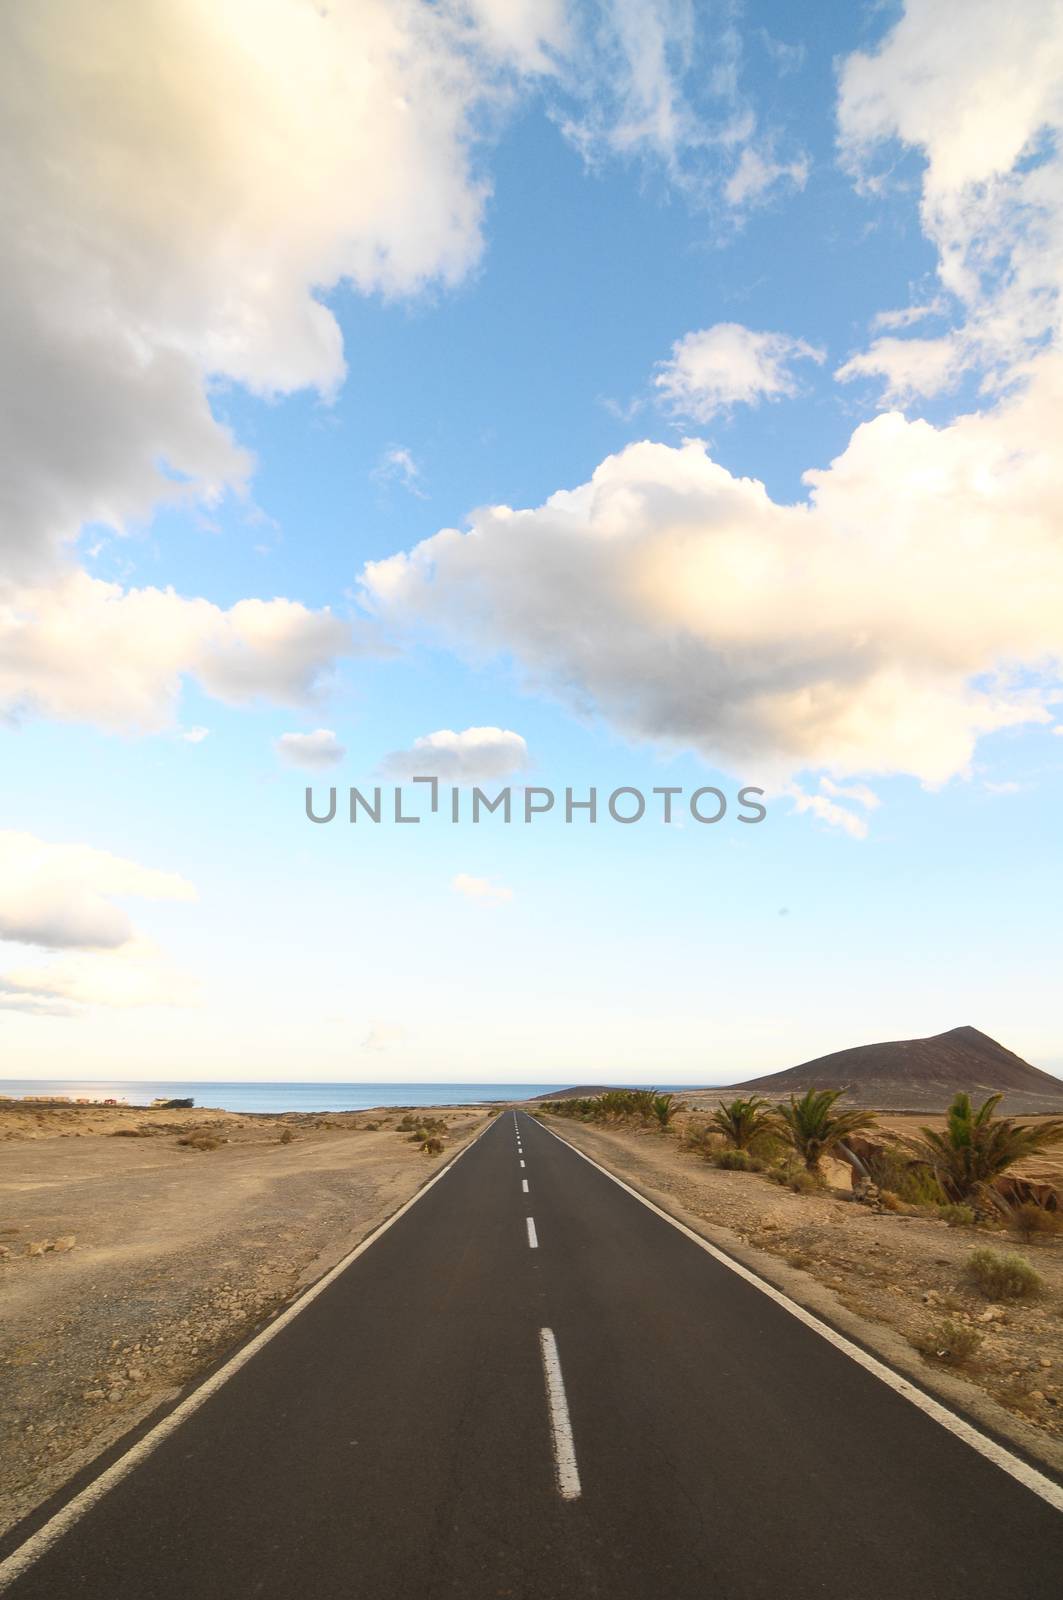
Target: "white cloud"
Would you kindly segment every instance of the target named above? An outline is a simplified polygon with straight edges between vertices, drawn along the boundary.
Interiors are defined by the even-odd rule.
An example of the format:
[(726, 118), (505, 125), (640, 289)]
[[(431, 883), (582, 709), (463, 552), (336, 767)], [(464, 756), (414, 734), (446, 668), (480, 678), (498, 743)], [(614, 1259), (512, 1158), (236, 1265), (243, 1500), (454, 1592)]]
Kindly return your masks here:
[(883, 191), (888, 181), (868, 176), (873, 159), (882, 152), (892, 162), (898, 144), (919, 150), (925, 159), (921, 201), (922, 228), (938, 252), (940, 282), (963, 319), (949, 341), (931, 341), (905, 365), (903, 354), (884, 340), (867, 355), (863, 369), (849, 362), (847, 377), (860, 370), (883, 372), (896, 394), (935, 393), (975, 364), (1001, 383), (1049, 336), (1059, 337), (1063, 260), (1063, 7), (1038, 0), (1019, 0), (1005, 8), (990, 0), (967, 0), (961, 7), (934, 0), (906, 0), (902, 15), (876, 51), (853, 53), (840, 72), (838, 118), (842, 155), (871, 190)]
[(693, 440), (677, 448), (643, 441), (602, 462), (589, 482), (525, 511), (497, 505), (476, 511), (467, 534), (447, 528), (410, 550), (365, 568), (367, 601), (382, 618), (409, 630), (423, 629), (475, 661), (510, 655), (532, 689), (551, 692), (583, 714), (596, 711), (633, 738), (694, 749), (750, 781), (780, 781), (805, 768), (834, 776), (907, 773), (935, 785), (966, 771), (979, 737), (1022, 721), (1049, 721), (1063, 654), (1063, 467), (1056, 430), (1063, 389), (1063, 359), (1047, 355), (1029, 369), (1028, 386), (989, 409), (940, 428), (890, 412), (860, 426), (830, 468), (808, 472), (809, 504), (779, 505), (756, 480), (735, 478)]
[(112, 952), (88, 951), (65, 955), (45, 963), (32, 964), (0, 972), (0, 1008), (56, 1015), (75, 1015), (88, 1006), (128, 1007), (190, 1005), (198, 999), (199, 985), (192, 977), (172, 966), (151, 941), (137, 937)]
[(502, 778), (525, 769), (528, 764), (528, 750), (524, 738), (513, 731), (489, 726), (468, 728), (460, 732), (443, 729), (416, 739), (410, 749), (389, 753), (380, 765), (383, 774), (401, 779), (419, 776), (434, 776), (453, 784), (478, 784)]
[(947, 309), (947, 303), (944, 296), (936, 296), (927, 302), (897, 309), (879, 311), (872, 319), (872, 329), (894, 329), (912, 326), (931, 317), (943, 315)]
[(71, 571), (61, 581), (0, 595), (0, 713), (13, 718), (30, 712), (64, 720), (92, 722), (110, 730), (153, 732), (171, 724), (183, 675), (193, 676), (207, 693), (231, 705), (245, 705), (259, 698), (294, 706), (312, 703), (340, 657), (359, 648), (351, 626), (327, 610), (314, 612), (291, 600), (243, 600), (226, 611), (204, 599), (187, 599), (170, 590), (123, 588)]
[(853, 801), (868, 810), (878, 809), (881, 804), (880, 798), (869, 786), (861, 784), (840, 785), (824, 775), (820, 780), (820, 789), (826, 794), (831, 797)]
[(210, 730), (203, 726), (194, 726), (182, 731), (180, 736), (183, 741), (193, 744), (199, 744), (205, 741), (209, 736)]
[(345, 747), (340, 744), (335, 733), (327, 729), (320, 729), (310, 732), (291, 732), (283, 734), (274, 742), (279, 757), (288, 765), (308, 769), (318, 769), (338, 764), (346, 753)]
[(0, 939), (50, 948), (113, 949), (133, 938), (133, 929), (127, 914), (115, 901), (126, 897), (191, 901), (196, 898), (193, 886), (176, 874), (143, 867), (134, 862), (84, 844), (54, 844), (23, 832), (0, 831)]
[(904, 403), (916, 397), (932, 397), (955, 386), (970, 361), (959, 336), (949, 334), (935, 338), (909, 338), (883, 337), (875, 340), (868, 349), (853, 356), (836, 370), (835, 377), (842, 382), (870, 376), (883, 378), (882, 404), (889, 406)]
[(421, 486), (421, 475), (420, 468), (409, 449), (402, 446), (392, 446), (385, 451), (372, 475), (380, 483), (396, 482), (410, 493), (419, 498), (425, 498), (425, 492)]
[(868, 825), (864, 819), (849, 809), (840, 805), (826, 793), (811, 793), (802, 789), (797, 785), (789, 785), (784, 791), (793, 802), (793, 809), (798, 814), (809, 814), (831, 827), (837, 828), (854, 838), (863, 839), (868, 835)]
[(775, 159), (770, 142), (762, 142), (760, 146), (748, 144), (743, 148), (737, 164), (724, 186), (724, 195), (731, 205), (739, 207), (760, 202), (781, 184), (792, 184), (798, 191), (806, 187), (809, 171), (808, 159), (803, 154), (788, 162), (780, 162)]
[(513, 898), (513, 889), (486, 878), (477, 877), (462, 873), (455, 876), (451, 884), (452, 889), (461, 896), (481, 905), (488, 906), (495, 906), (511, 902)]
[(84, 844), (55, 844), (25, 833), (0, 831), (0, 940), (38, 949), (22, 967), (0, 970), (0, 1008), (68, 1015), (89, 1004), (123, 1006), (189, 1003), (197, 990), (193, 980), (173, 967), (152, 942), (137, 934), (121, 902), (126, 898), (189, 901), (197, 898), (193, 886), (177, 874), (153, 869)]
[(212, 383), (226, 378), (267, 396), (308, 387), (331, 395), (346, 371), (340, 326), (319, 293), (343, 282), (362, 293), (409, 294), (431, 281), (456, 284), (478, 260), (487, 184), (475, 169), (474, 146), (482, 107), (497, 100), (509, 69), (542, 71), (546, 46), (564, 40), (563, 7), (524, 0), (336, 0), (326, 7), (295, 0), (185, 0), (123, 0), (88, 8), (78, 0), (42, 0), (3, 9), (0, 84), (7, 244), (0, 310), (0, 357), (7, 400), (0, 414), (0, 451), (7, 465), (2, 537), (10, 573), (25, 580), (88, 522), (126, 529), (164, 500), (210, 500), (246, 484), (252, 462), (211, 410)]
[(757, 405), (762, 398), (772, 399), (795, 394), (798, 389), (790, 367), (800, 359), (822, 362), (825, 353), (802, 340), (778, 333), (758, 332), (736, 323), (722, 323), (688, 334), (673, 344), (671, 359), (660, 364), (653, 383), (673, 412), (705, 423), (718, 413), (738, 404)]
[(801, 188), (807, 176), (807, 159), (798, 153), (790, 161), (776, 161), (777, 130), (760, 128), (750, 97), (742, 89), (743, 50), (741, 36), (728, 15), (712, 19), (692, 0), (606, 0), (596, 8), (573, 9), (584, 22), (568, 55), (563, 81), (577, 107), (559, 119), (566, 135), (590, 164), (608, 157), (632, 157), (654, 162), (677, 188), (694, 201), (721, 198), (737, 209), (763, 201), (773, 189), (789, 181)]

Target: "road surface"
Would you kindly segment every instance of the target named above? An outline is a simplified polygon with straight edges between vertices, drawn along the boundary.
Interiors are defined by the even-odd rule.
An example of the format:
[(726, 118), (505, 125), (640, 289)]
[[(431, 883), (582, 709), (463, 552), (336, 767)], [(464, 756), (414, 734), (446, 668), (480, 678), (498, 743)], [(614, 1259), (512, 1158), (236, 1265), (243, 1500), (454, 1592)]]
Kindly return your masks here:
[(633, 1197), (527, 1115), (503, 1113), (423, 1197), (36, 1559), (13, 1557), (3, 1592), (14, 1600), (341, 1600), (589, 1600), (752, 1600), (971, 1600), (1056, 1600), (1063, 1587), (1063, 1516), (1043, 1498), (966, 1444)]

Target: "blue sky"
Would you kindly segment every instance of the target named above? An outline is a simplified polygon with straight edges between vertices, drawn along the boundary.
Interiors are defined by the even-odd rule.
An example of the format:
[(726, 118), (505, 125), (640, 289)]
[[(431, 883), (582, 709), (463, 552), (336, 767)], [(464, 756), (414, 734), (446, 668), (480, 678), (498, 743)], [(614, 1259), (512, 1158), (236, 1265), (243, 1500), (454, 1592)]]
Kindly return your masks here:
[[(1030, 1), (1008, 26), (991, 5), (946, 5), (697, 6), (671, 0), (529, 5), (522, 0), (366, 1), (321, 14), (297, 0), (172, 16), (161, 1), (83, 39), (77, 6), (56, 0), (32, 20), (8, 18), (18, 244), (3, 285), (4, 451), (15, 467), (0, 568), (0, 1032), (10, 1076), (732, 1081), (851, 1044), (972, 1024), (1063, 1075), (1057, 1012), (1063, 481), (1052, 444), (1059, 386), (1060, 89), (1058, 16)], [(598, 789), (760, 785), (769, 810), (763, 825), (486, 823), (313, 827), (302, 797), (426, 768), (423, 741), (448, 729), (443, 779)], [(93, 71), (109, 74), (108, 106), (90, 91)]]

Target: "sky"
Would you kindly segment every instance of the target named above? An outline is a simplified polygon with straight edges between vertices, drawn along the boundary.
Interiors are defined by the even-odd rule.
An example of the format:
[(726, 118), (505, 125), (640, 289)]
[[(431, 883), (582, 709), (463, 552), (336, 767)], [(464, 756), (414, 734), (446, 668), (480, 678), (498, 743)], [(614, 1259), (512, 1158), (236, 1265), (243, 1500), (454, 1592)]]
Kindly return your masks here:
[[(42, 0), (5, 6), (0, 24), (0, 199), (8, 242), (0, 278), (0, 1077), (728, 1083), (856, 1044), (972, 1025), (1061, 1076), (1059, 819), (1063, 805), (1063, 452), (1059, 448), (1063, 266), (1063, 5), (1050, 0), (879, 3), (635, 0)], [(381, 822), (347, 820), (349, 788), (382, 793)], [(641, 821), (615, 822), (607, 801), (621, 787), (646, 795)], [(470, 817), (474, 789), (511, 793), (513, 812)], [(698, 821), (689, 798), (705, 787), (727, 803), (718, 822)], [(741, 789), (761, 791), (762, 821), (742, 820)], [(523, 817), (536, 788), (557, 796), (551, 812)], [(566, 790), (599, 806), (564, 816)], [(393, 821), (395, 787), (419, 823)]]

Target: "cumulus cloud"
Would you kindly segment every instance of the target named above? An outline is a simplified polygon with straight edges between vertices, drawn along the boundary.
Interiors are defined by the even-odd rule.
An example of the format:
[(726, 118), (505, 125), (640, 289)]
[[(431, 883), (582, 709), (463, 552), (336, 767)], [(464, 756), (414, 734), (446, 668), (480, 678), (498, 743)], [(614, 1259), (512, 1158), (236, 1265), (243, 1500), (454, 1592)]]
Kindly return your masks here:
[(43, 0), (3, 9), (0, 91), (6, 253), (0, 312), (0, 358), (5, 374), (0, 450), (7, 464), (3, 525), (9, 572), (26, 579), (86, 522), (125, 528), (163, 500), (212, 499), (246, 484), (252, 461), (211, 410), (211, 384), (225, 378), (268, 396), (308, 387), (330, 395), (346, 374), (341, 328), (319, 292), (335, 283), (392, 296), (459, 281), (479, 258), (486, 183), (474, 166), (478, 113), (499, 94), (507, 70), (542, 71), (548, 46), (563, 39), (563, 7), (524, 0), (339, 0), (325, 8), (294, 0), (190, 0), (177, 8), (166, 0)]
[(791, 365), (798, 360), (824, 361), (824, 352), (797, 338), (778, 333), (755, 331), (737, 323), (721, 323), (688, 334), (674, 343), (670, 360), (660, 363), (653, 382), (663, 401), (677, 414), (704, 422), (738, 404), (757, 405), (762, 398), (772, 399), (798, 392)]
[(192, 676), (209, 695), (232, 705), (246, 705), (260, 698), (295, 706), (312, 703), (340, 657), (360, 648), (350, 624), (326, 610), (314, 612), (292, 600), (243, 600), (226, 611), (202, 598), (184, 598), (170, 589), (128, 589), (72, 571), (58, 581), (0, 595), (0, 713), (10, 718), (33, 712), (64, 720), (88, 721), (113, 731), (154, 732), (171, 725), (183, 675)]
[(511, 888), (486, 878), (460, 873), (452, 879), (451, 888), (463, 897), (483, 906), (496, 906), (512, 902), (513, 892)]
[(55, 844), (26, 833), (0, 830), (0, 939), (50, 948), (114, 949), (133, 938), (133, 928), (126, 911), (114, 901), (126, 897), (191, 901), (196, 898), (193, 886), (176, 874), (155, 870), (84, 844)]
[(423, 629), (472, 659), (511, 656), (529, 687), (554, 693), (582, 714), (598, 712), (630, 737), (697, 751), (748, 780), (782, 781), (805, 768), (834, 774), (908, 773), (932, 785), (965, 772), (979, 737), (1023, 721), (1051, 721), (1063, 646), (1063, 466), (1056, 435), (1063, 390), (1063, 358), (1052, 355), (1030, 367), (1027, 386), (991, 407), (940, 428), (890, 412), (860, 426), (831, 467), (807, 472), (808, 504), (779, 505), (756, 480), (733, 477), (699, 442), (635, 444), (601, 462), (590, 481), (528, 510), (491, 506), (474, 513), (467, 533), (447, 528), (408, 551), (368, 566), (363, 576), (367, 601), (380, 617), (409, 630)]
[(275, 742), (275, 748), (282, 761), (291, 766), (309, 769), (320, 769), (338, 764), (346, 753), (345, 747), (340, 744), (335, 733), (327, 729), (319, 729), (312, 732), (291, 732), (281, 735)]
[(523, 737), (512, 731), (489, 726), (468, 728), (460, 732), (443, 729), (416, 739), (410, 749), (391, 752), (380, 765), (383, 775), (406, 779), (418, 776), (434, 776), (453, 784), (477, 784), (503, 778), (526, 768), (529, 761), (527, 746)]
[(862, 377), (879, 377), (883, 379), (882, 403), (886, 405), (903, 404), (917, 397), (929, 398), (952, 388), (970, 362), (970, 355), (958, 335), (949, 334), (934, 338), (907, 338), (883, 337), (875, 340), (867, 350), (857, 353), (836, 369), (835, 376), (842, 383)]
[(930, 0), (906, 0), (901, 16), (876, 50), (855, 52), (841, 66), (837, 125), (843, 157), (869, 189), (886, 190), (889, 180), (873, 173), (875, 159), (894, 160), (898, 145), (916, 149), (924, 157), (921, 203), (922, 228), (937, 250), (941, 285), (958, 309), (960, 321), (951, 338), (912, 352), (909, 363), (891, 341), (882, 341), (842, 374), (882, 373), (894, 394), (935, 394), (970, 366), (982, 367), (991, 381), (1004, 381), (1049, 337), (1059, 337), (1063, 260), (1063, 7), (1038, 0), (1020, 0), (1005, 9), (990, 0), (970, 0), (961, 7)]

